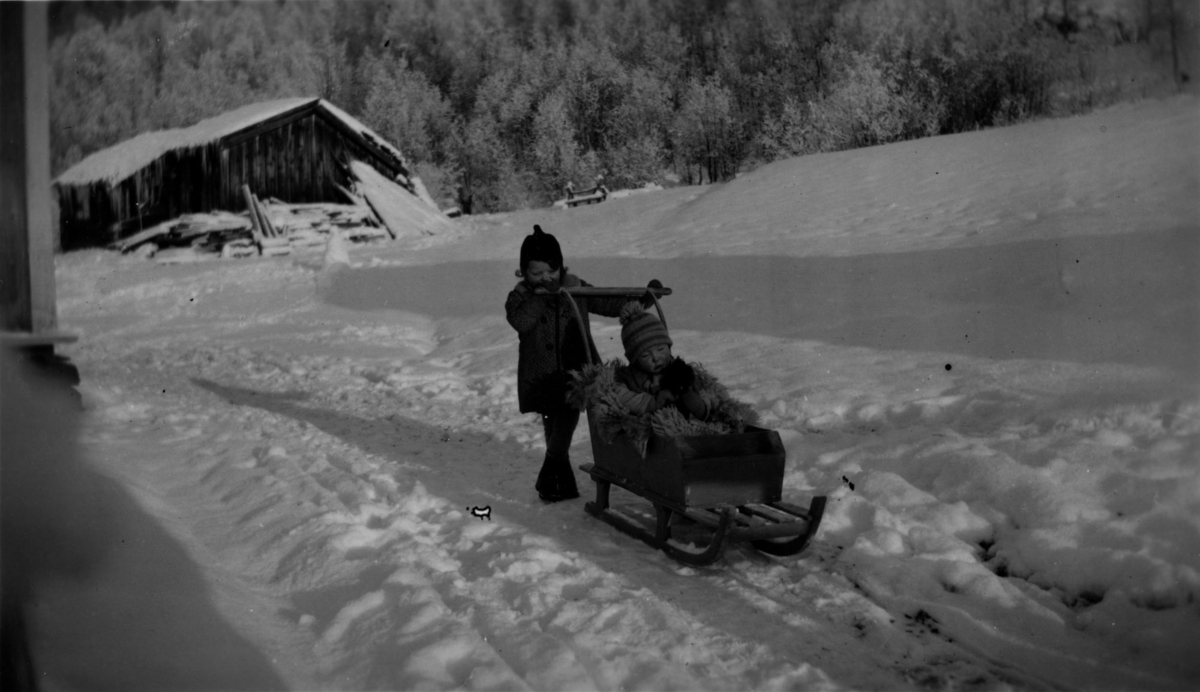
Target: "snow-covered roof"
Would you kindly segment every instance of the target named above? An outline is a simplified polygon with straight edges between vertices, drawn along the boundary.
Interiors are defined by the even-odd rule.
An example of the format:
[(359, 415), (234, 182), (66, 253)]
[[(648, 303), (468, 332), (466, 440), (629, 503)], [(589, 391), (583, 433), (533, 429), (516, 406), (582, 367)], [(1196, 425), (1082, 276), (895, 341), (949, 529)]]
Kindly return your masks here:
[(206, 145), (270, 119), (313, 104), (355, 131), (366, 134), (374, 145), (404, 161), (400, 152), (356, 119), (327, 101), (311, 97), (299, 97), (263, 102), (244, 106), (201, 121), (189, 127), (143, 133), (106, 149), (91, 154), (56, 178), (55, 183), (62, 185), (72, 185), (103, 181), (116, 184), (170, 151), (194, 148)]
[(326, 111), (329, 115), (341, 121), (348, 127), (359, 132), (368, 134), (373, 144), (395, 156), (400, 162), (407, 162), (402, 153), (396, 148), (355, 118), (328, 101), (320, 100), (319, 107)]

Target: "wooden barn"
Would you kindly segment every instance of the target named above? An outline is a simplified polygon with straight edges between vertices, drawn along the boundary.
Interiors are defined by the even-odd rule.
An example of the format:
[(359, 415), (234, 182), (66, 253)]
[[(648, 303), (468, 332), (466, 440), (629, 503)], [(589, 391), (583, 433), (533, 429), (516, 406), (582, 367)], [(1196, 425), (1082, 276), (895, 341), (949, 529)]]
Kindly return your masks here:
[(247, 207), (241, 186), (248, 185), (255, 195), (291, 203), (346, 202), (343, 190), (351, 186), (351, 162), (364, 162), (414, 195), (418, 195), (436, 210), (418, 181), (411, 178), (408, 166), (400, 152), (347, 113), (321, 98), (294, 98), (249, 105), (200, 122), (187, 128), (146, 133), (89, 156), (56, 178), (53, 187), (58, 202), (60, 243), (63, 250), (94, 246), (104, 246), (160, 222), (185, 214), (218, 210), (239, 211)]

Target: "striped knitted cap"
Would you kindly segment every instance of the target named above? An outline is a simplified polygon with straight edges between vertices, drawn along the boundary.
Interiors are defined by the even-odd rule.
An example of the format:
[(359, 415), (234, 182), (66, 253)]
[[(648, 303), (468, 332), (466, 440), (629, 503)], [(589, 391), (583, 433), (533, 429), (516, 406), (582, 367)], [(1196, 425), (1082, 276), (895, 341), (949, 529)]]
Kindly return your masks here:
[(669, 346), (674, 345), (665, 326), (656, 316), (646, 311), (639, 302), (630, 302), (622, 308), (619, 319), (622, 326), (621, 338), (625, 349), (627, 359), (632, 363), (646, 350), (660, 344)]

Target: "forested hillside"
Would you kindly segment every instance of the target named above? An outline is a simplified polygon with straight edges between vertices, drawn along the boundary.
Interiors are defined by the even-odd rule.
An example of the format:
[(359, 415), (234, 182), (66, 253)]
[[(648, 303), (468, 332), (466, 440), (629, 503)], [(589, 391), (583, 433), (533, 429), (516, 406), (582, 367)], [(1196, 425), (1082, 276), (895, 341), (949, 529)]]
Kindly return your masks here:
[(234, 107), (273, 98), (313, 95), (328, 99), (400, 146), (438, 201), (475, 213), (541, 206), (560, 196), (566, 182), (589, 188), (600, 175), (611, 189), (676, 178), (684, 184), (725, 180), (758, 163), (803, 153), (831, 151), (1084, 111), (1123, 98), (1175, 87), (1180, 68), (1173, 66), (1177, 19), (1170, 0), (1137, 2), (1102, 16), (1082, 2), (1022, 0), (495, 0), (406, 0), (399, 2), (312, 2), (56, 3), (52, 8), (52, 144), (55, 175), (90, 153), (144, 131), (185, 126)]

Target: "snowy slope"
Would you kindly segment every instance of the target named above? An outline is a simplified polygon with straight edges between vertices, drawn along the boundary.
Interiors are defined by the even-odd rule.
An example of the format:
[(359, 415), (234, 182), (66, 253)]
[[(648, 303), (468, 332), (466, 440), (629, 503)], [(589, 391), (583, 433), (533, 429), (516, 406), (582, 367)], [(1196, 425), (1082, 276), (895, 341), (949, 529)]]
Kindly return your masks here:
[[(202, 584), (199, 606), (252, 644), (286, 687), (306, 689), (808, 689), (998, 688), (1183, 689), (1200, 685), (1193, 644), (1200, 636), (1200, 358), (1198, 104), (1194, 97), (1126, 105), (1083, 117), (778, 162), (724, 185), (640, 194), (568, 211), (541, 210), (460, 220), (458, 233), (350, 249), (351, 264), (326, 265), (320, 251), (285, 258), (164, 266), (96, 251), (63, 256), (57, 265), (61, 323), (83, 336), (68, 353), (84, 372), (82, 455), (116, 481), (183, 559), (162, 564), (121, 547), (87, 579), (47, 584), (35, 616), (47, 678), (67, 687), (137, 688), (139, 678), (113, 656), (153, 641), (156, 659), (178, 662), (141, 687), (230, 687), (229, 677), (179, 677), (214, 663), (204, 632), (146, 606), (119, 617), (103, 605), (140, 584)], [(664, 303), (678, 354), (703, 363), (782, 435), (789, 453), (784, 493), (796, 502), (824, 493), (832, 499), (818, 542), (798, 557), (777, 559), (736, 547), (713, 569), (688, 569), (582, 513), (582, 500), (543, 506), (531, 489), (543, 447), (538, 419), (516, 412), (516, 338), (501, 314), (521, 239), (535, 222), (560, 237), (570, 268), (597, 285), (638, 285), (657, 277), (676, 290)], [(602, 354), (619, 355), (619, 326), (600, 317), (593, 329)], [(571, 451), (576, 464), (591, 460), (585, 428)], [(243, 687), (272, 686), (250, 661)], [(491, 522), (470, 515), (474, 506), (491, 506)], [(630, 495), (616, 501), (648, 509)]]

